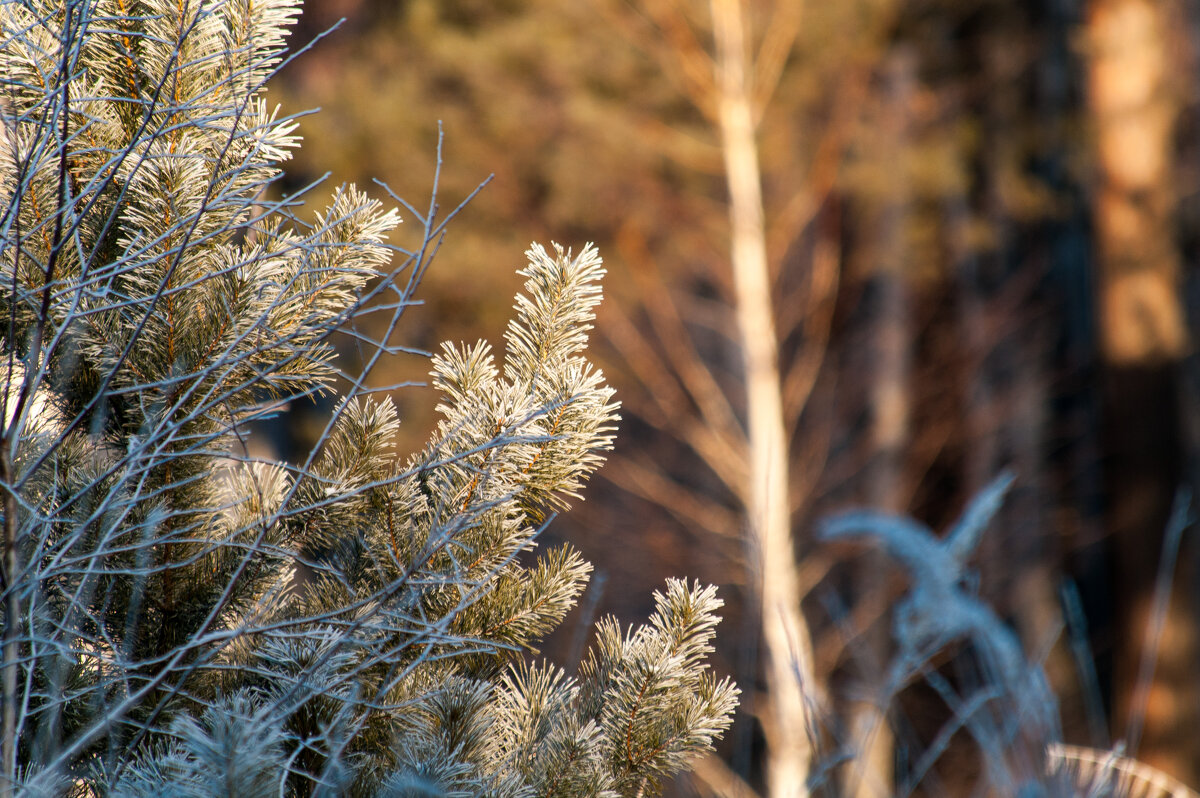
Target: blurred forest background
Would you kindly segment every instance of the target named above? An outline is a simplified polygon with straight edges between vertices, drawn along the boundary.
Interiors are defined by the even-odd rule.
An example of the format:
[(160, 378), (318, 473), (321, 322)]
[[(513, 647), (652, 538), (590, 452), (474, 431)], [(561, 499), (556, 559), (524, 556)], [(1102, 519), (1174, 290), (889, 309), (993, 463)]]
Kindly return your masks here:
[[(440, 120), (446, 135), (439, 199), (452, 208), (491, 172), (496, 176), (456, 219), (395, 341), (431, 351), (441, 340), (499, 339), (529, 242), (597, 243), (610, 271), (592, 349), (624, 405), (616, 452), (578, 505), (553, 523), (546, 535), (572, 541), (598, 569), (581, 607), (543, 653), (566, 666), (578, 657), (587, 625), (602, 613), (641, 619), (666, 575), (686, 575), (718, 584), (727, 603), (716, 665), (746, 690), (738, 721), (715, 758), (671, 794), (736, 794), (741, 781), (762, 792), (768, 737), (787, 734), (773, 713), (759, 589), (764, 567), (791, 565), (812, 636), (811, 668), (821, 699), (850, 721), (824, 731), (836, 744), (853, 745), (855, 686), (877, 678), (886, 655), (889, 606), (905, 588), (904, 574), (863, 551), (818, 543), (813, 528), (829, 512), (861, 505), (906, 514), (943, 530), (976, 492), (1007, 468), (1017, 479), (974, 559), (981, 593), (1013, 627), (1058, 692), (1066, 741), (1107, 748), (1134, 731), (1129, 754), (1200, 787), (1200, 546), (1191, 533), (1167, 564), (1173, 587), (1152, 681), (1137, 676), (1169, 514), (1176, 489), (1200, 482), (1200, 375), (1192, 335), (1200, 302), (1200, 4), (1161, 0), (745, 0), (740, 37), (713, 26), (725, 0), (307, 0), (295, 47), (346, 20), (272, 84), (285, 113), (321, 108), (301, 121), (305, 145), (287, 171), (293, 191), (330, 172), (330, 182), (380, 180), (417, 205), (430, 191)], [(722, 103), (739, 84), (754, 124), (770, 302), (767, 355), (776, 365), (780, 450), (791, 556), (765, 558), (748, 533), (756, 470), (746, 388), (748, 346), (731, 259), (730, 132)], [(920, 690), (906, 691), (874, 744), (879, 777), (856, 788), (861, 796), (888, 792), (947, 719)], [(433, 427), (433, 391), (408, 387), (395, 394), (414, 449)], [(304, 450), (320, 409), (294, 408), (283, 454)], [(416, 356), (374, 374), (378, 385), (424, 380), (427, 362)], [(953, 739), (936, 774), (949, 793), (956, 787)], [(720, 77), (740, 57), (741, 84)]]

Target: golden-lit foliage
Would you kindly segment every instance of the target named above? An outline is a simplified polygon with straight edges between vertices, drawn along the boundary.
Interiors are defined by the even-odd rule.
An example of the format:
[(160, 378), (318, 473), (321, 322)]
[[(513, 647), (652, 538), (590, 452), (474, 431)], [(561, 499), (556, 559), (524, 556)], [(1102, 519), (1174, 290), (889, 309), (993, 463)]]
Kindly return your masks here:
[[(1104, 230), (1091, 229), (1103, 175), (1092, 143), (1097, 130), (1084, 75), (1096, 53), (1086, 24), (1096, 1), (946, 0), (745, 1), (754, 66), (757, 139), (789, 441), (793, 517), (810, 617), (828, 614), (820, 594), (852, 577), (809, 537), (811, 522), (830, 508), (883, 496), (937, 528), (1002, 468), (1016, 468), (1018, 481), (995, 536), (985, 541), (983, 591), (1021, 629), (1026, 646), (1043, 646), (1063, 618), (1055, 594), (1067, 577), (1081, 582), (1103, 669), (1116, 644), (1136, 661), (1138, 640), (1113, 643), (1103, 534), (1121, 513), (1153, 540), (1145, 558), (1119, 557), (1119, 599), (1142, 607), (1168, 500), (1197, 441), (1185, 437), (1176, 400), (1184, 371), (1176, 355), (1151, 374), (1134, 367), (1126, 383), (1101, 376), (1099, 333), (1118, 334), (1092, 302)], [(621, 394), (628, 435), (605, 476), (624, 490), (576, 515), (574, 540), (626, 582), (703, 563), (714, 580), (749, 585), (738, 485), (745, 481), (741, 369), (729, 266), (729, 227), (721, 143), (706, 85), (714, 80), (710, 4), (702, 0), (444, 0), (310, 0), (309, 37), (344, 13), (347, 22), (286, 72), (274, 95), (290, 109), (323, 108), (301, 126), (309, 145), (289, 169), (297, 185), (330, 170), (337, 181), (378, 177), (404, 196), (421, 192), (441, 121), (447, 143), (442, 185), (451, 203), (496, 174), (454, 227), (421, 292), (428, 305), (408, 318), (416, 342), (498, 335), (503, 319), (490, 298), (512, 290), (510, 264), (495, 259), (536, 239), (597, 242), (607, 254), (610, 303), (597, 320), (597, 356)], [(1151, 148), (1175, 147), (1178, 167), (1135, 209), (1154, 216), (1155, 236), (1128, 251), (1194, 255), (1199, 238), (1194, 197), (1200, 161), (1196, 132), (1194, 10), (1129, 1), (1160, 12), (1170, 31), (1159, 53), (1180, 77), (1153, 96), (1179, 119)], [(1071, 735), (1095, 734), (1097, 694), (1083, 685), (1064, 642), (1047, 663)], [(1146, 309), (1145, 332), (1168, 330), (1172, 353), (1181, 344), (1184, 268), (1121, 306)], [(816, 658), (822, 674), (846, 675), (858, 645), (834, 622), (817, 631)], [(854, 606), (854, 630), (879, 624), (888, 596)], [(406, 419), (431, 412), (432, 400), (415, 392), (398, 399)], [(380, 384), (421, 377), (419, 361), (408, 372), (377, 375)], [(733, 657), (746, 638), (718, 639), (718, 652)], [(634, 563), (621, 553), (635, 543), (653, 554)]]

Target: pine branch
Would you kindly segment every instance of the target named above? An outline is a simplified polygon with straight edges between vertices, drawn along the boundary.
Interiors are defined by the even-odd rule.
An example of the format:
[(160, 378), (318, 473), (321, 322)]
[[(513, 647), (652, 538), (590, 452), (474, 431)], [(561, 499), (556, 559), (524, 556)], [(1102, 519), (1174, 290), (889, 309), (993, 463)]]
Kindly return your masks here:
[[(500, 368), (487, 345), (445, 348), (432, 364), (443, 416), (427, 447), (405, 460), (393, 450), (398, 418), (391, 400), (371, 398), (366, 371), (397, 348), (386, 343), (442, 237), (446, 219), (419, 215), (416, 246), (394, 246), (399, 215), (351, 185), (335, 190), (328, 209), (305, 222), (290, 214), (297, 198), (269, 199), (269, 191), (298, 140), (296, 120), (268, 107), (263, 85), (281, 63), (299, 0), (24, 0), (0, 4), (0, 194), (0, 307), (7, 322), (0, 334), (0, 489), (3, 493), (3, 792), (78, 795), (457, 794), (622, 796), (680, 768), (728, 725), (737, 690), (703, 674), (718, 603), (710, 590), (670, 584), (652, 623), (623, 642), (600, 642), (593, 670), (577, 684), (552, 666), (529, 666), (525, 659), (576, 603), (592, 567), (568, 547), (528, 557), (552, 514), (569, 506), (613, 443), (618, 404), (585, 353), (604, 270), (596, 249), (531, 248)], [(293, 401), (349, 385), (315, 451), (299, 466), (246, 458), (248, 426)], [(355, 372), (339, 361), (332, 337), (341, 330), (372, 349)], [(666, 669), (633, 706), (627, 692), (653, 660)], [(355, 327), (366, 313), (387, 313), (387, 335), (373, 338)]]

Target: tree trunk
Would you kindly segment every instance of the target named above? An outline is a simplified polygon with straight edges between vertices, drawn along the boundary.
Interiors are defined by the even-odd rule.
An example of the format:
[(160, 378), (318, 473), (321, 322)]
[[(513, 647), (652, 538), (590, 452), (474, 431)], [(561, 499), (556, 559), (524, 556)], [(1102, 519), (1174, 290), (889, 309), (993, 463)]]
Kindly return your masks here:
[(1172, 188), (1172, 134), (1179, 107), (1169, 83), (1171, 4), (1146, 0), (1092, 0), (1087, 16), (1089, 105), (1094, 129), (1099, 177), (1093, 210), (1098, 257), (1097, 301), (1104, 388), (1104, 409), (1106, 522), (1114, 551), (1118, 643), (1114, 663), (1114, 721), (1118, 738), (1145, 716), (1143, 740), (1131, 740), (1131, 754), (1195, 786), (1200, 778), (1200, 701), (1193, 669), (1199, 656), (1194, 599), (1178, 580), (1146, 707), (1133, 706), (1157, 565), (1173, 495), (1181, 475), (1178, 363), (1188, 340), (1179, 292), (1180, 265), (1173, 220), (1175, 204)]
[[(895, 165), (895, 175), (864, 230), (869, 276), (868, 298), (870, 334), (868, 373), (871, 415), (871, 459), (863, 474), (863, 499), (870, 508), (899, 515), (908, 514), (910, 493), (906, 478), (906, 452), (912, 441), (912, 410), (913, 313), (909, 269), (908, 223), (912, 197), (904, 161), (911, 143), (912, 105), (916, 90), (917, 53), (906, 47), (893, 51), (883, 67), (879, 162)], [(863, 704), (857, 708), (852, 718), (853, 738), (860, 751), (847, 792), (856, 798), (878, 798), (894, 794), (895, 739), (886, 716), (886, 708)], [(887, 664), (891, 659), (887, 582), (889, 559), (881, 552), (873, 551), (862, 558), (857, 575), (858, 599), (876, 605), (884, 622), (864, 631), (863, 643), (874, 661)], [(886, 677), (883, 671), (876, 676), (881, 684)]]
[(767, 749), (767, 779), (770, 798), (806, 796), (812, 749), (807, 691), (813, 690), (811, 642), (801, 611), (796, 562), (790, 525), (788, 451), (764, 230), (762, 191), (748, 72), (743, 13), (739, 0), (712, 0), (711, 7), (717, 53), (717, 81), (719, 124), (729, 196), (732, 266), (746, 391), (749, 440), (749, 482), (746, 493), (749, 526), (756, 548), (767, 673), (768, 705), (762, 710)]

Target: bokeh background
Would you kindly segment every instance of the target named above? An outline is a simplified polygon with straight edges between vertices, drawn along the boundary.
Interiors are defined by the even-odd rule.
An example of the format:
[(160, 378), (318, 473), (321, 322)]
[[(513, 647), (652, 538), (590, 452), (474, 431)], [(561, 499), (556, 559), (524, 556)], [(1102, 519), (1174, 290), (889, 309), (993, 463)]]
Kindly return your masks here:
[[(974, 494), (1007, 468), (1017, 479), (974, 559), (980, 590), (1049, 673), (1069, 742), (1108, 748), (1141, 723), (1135, 756), (1200, 787), (1200, 551), (1193, 529), (1161, 569), (1165, 528), (1176, 491), (1198, 483), (1200, 369), (1194, 352), (1200, 239), (1200, 5), (1178, 0), (744, 0), (788, 457), (791, 527), (818, 677), (836, 708), (887, 634), (889, 607), (905, 589), (904, 574), (852, 548), (831, 548), (814, 539), (815, 521), (846, 507), (872, 506), (945, 529)], [(326, 35), (275, 78), (271, 95), (287, 114), (320, 108), (301, 122), (304, 146), (287, 168), (286, 188), (293, 191), (327, 174), (327, 188), (351, 180), (388, 200), (375, 178), (421, 208), (429, 201), (440, 125), (445, 145), (438, 194), (444, 214), (491, 174), (485, 189), (457, 216), (394, 341), (431, 351), (443, 340), (500, 339), (529, 242), (597, 243), (610, 271), (592, 348), (624, 406), (617, 448), (581, 503), (555, 521), (546, 536), (572, 542), (597, 568), (581, 607), (542, 652), (567, 667), (577, 660), (591, 622), (605, 612), (631, 623), (645, 617), (665, 576), (686, 575), (717, 584), (727, 604), (714, 667), (737, 678), (745, 692), (738, 720), (703, 777), (679, 780), (670, 795), (717, 794), (720, 779), (762, 790), (764, 692), (755, 571), (740, 486), (746, 472), (742, 351), (735, 323), (726, 168), (713, 106), (714, 37), (709, 3), (696, 0), (308, 0), (292, 46)], [(945, 708), (916, 693), (893, 710), (895, 779), (945, 721)], [(417, 449), (432, 428), (435, 397), (427, 387), (395, 391), (410, 449)], [(1138, 675), (1154, 586), (1170, 576), (1171, 596), (1152, 681)], [(378, 386), (424, 379), (428, 363), (415, 356), (390, 363), (372, 376)], [(285, 450), (302, 451), (323, 408), (293, 408)], [(937, 769), (939, 789), (956, 792), (956, 747), (951, 743)]]

